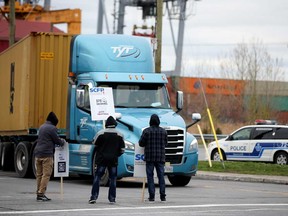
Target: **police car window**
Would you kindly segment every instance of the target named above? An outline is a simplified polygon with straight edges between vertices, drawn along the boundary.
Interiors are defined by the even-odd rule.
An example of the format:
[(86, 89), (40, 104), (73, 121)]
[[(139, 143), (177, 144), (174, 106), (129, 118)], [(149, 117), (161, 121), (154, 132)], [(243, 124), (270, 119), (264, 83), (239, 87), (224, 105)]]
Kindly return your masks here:
[(275, 132), (275, 138), (273, 139), (288, 139), (288, 128), (277, 128)]
[(275, 128), (273, 131), (273, 128), (263, 127), (264, 128), (260, 127), (259, 128), (255, 128), (255, 131), (254, 131), (252, 139), (275, 139)]
[(250, 135), (252, 128), (245, 128), (241, 130), (232, 135), (232, 140), (248, 140), (250, 139)]

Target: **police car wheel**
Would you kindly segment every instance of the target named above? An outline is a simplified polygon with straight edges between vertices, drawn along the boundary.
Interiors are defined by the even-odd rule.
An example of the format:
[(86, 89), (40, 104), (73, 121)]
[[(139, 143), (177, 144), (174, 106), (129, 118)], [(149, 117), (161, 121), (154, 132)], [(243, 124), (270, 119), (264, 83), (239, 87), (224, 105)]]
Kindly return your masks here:
[[(220, 161), (220, 155), (218, 151), (218, 149), (214, 149), (211, 154), (211, 160), (216, 161)], [(226, 156), (223, 150), (221, 150), (222, 156), (224, 161), (225, 159), (226, 161)]]
[(285, 152), (278, 152), (275, 157), (275, 158), (274, 162), (279, 165), (286, 165), (288, 160), (288, 154)]

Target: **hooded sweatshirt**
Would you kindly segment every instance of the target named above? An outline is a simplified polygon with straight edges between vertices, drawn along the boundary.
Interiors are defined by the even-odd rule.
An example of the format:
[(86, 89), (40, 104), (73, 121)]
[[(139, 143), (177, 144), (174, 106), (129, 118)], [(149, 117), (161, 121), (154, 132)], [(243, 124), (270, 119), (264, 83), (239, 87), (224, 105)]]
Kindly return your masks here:
[(35, 157), (53, 157), (54, 153), (55, 145), (63, 146), (64, 142), (60, 139), (59, 135), (58, 135), (56, 126), (58, 123), (58, 119), (55, 113), (54, 112), (50, 112), (47, 117), (46, 122), (42, 125), (40, 126), (39, 131), (38, 137), (37, 144), (34, 151)]
[(118, 164), (118, 157), (122, 155), (123, 154), (125, 149), (125, 145), (123, 137), (123, 135), (114, 128), (118, 125), (115, 119), (111, 116), (109, 116), (105, 124), (106, 129), (100, 130), (95, 136), (93, 140), (94, 145), (95, 143), (96, 149), (96, 164), (102, 166), (107, 166), (111, 167), (119, 165)]
[(144, 152), (145, 156), (145, 161), (150, 162), (165, 162), (165, 148), (167, 145), (168, 139), (166, 130), (161, 127), (159, 127), (160, 123), (160, 119), (159, 119), (158, 115), (154, 114), (150, 117), (150, 123), (149, 121), (150, 126), (144, 130), (140, 138), (139, 143), (140, 146), (145, 148)]

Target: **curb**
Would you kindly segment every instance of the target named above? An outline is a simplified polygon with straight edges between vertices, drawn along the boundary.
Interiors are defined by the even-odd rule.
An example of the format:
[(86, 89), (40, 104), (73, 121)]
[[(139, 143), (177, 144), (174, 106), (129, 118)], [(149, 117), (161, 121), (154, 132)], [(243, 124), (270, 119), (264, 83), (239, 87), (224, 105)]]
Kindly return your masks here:
[(281, 184), (288, 185), (288, 177), (286, 176), (275, 176), (255, 175), (243, 174), (225, 173), (213, 172), (197, 171), (197, 175), (192, 178), (200, 179), (215, 180), (226, 180), (233, 181), (250, 182), (269, 183), (277, 184)]

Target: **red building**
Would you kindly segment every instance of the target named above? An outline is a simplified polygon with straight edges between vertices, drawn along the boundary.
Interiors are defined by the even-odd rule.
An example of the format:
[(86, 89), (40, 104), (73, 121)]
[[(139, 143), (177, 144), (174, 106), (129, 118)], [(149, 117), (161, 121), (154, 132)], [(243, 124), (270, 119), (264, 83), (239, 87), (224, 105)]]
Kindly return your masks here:
[[(40, 22), (34, 22), (22, 20), (16, 20), (15, 38), (15, 42), (16, 42), (28, 35), (32, 32), (52, 32), (65, 33), (59, 29), (55, 27), (50, 23)], [(4, 19), (0, 20), (0, 53), (9, 47), (9, 23)]]

